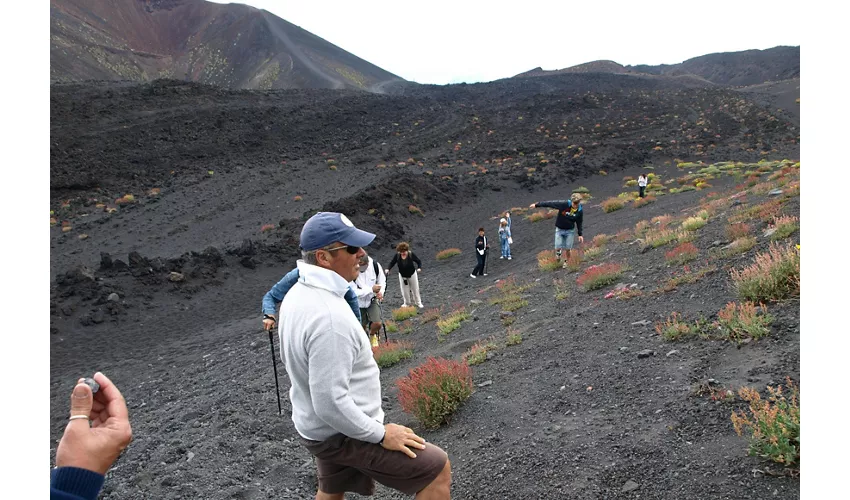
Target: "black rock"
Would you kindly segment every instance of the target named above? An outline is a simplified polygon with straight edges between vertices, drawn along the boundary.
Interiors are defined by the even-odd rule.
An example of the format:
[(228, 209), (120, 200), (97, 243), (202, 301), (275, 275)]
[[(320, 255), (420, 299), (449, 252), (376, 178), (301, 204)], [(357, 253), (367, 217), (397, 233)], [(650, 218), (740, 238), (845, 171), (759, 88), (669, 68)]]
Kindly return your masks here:
[(148, 260), (143, 257), (137, 252), (134, 251), (129, 253), (128, 258), (130, 268), (149, 268), (150, 266)]
[(100, 269), (111, 269), (113, 264), (113, 260), (110, 254), (106, 252), (101, 252), (100, 256), (101, 258)]

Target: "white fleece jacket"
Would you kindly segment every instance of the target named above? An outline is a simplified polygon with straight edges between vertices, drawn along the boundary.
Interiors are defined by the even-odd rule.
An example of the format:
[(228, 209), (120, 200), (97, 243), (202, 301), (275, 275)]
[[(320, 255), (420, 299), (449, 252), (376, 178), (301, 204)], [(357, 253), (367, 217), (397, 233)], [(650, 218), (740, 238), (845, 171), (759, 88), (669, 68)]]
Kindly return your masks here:
[(296, 430), (306, 439), (321, 441), (339, 433), (358, 440), (376, 443), (384, 437), (382, 402), (379, 369), (373, 357), (370, 342), (344, 298), (350, 284), (333, 271), (298, 261), (299, 281), (286, 295), (281, 305), (279, 327), (281, 354), (292, 385), (289, 393), (292, 404), (292, 417)]

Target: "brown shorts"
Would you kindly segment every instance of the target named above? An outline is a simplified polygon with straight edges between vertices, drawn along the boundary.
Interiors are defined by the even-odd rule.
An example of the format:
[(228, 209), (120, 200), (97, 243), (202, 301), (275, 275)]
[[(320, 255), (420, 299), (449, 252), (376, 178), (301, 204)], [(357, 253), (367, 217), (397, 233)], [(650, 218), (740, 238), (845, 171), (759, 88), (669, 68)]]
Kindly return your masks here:
[(375, 481), (406, 494), (415, 494), (429, 485), (442, 471), (448, 459), (447, 454), (437, 446), (427, 443), (424, 450), (413, 449), (417, 456), (414, 460), (401, 452), (388, 450), (377, 444), (360, 441), (338, 434), (324, 441), (314, 441), (301, 438), (302, 442), (309, 452), (317, 458), (318, 472), (318, 483), (320, 491), (331, 494), (353, 492), (363, 495), (373, 495), (375, 490)]

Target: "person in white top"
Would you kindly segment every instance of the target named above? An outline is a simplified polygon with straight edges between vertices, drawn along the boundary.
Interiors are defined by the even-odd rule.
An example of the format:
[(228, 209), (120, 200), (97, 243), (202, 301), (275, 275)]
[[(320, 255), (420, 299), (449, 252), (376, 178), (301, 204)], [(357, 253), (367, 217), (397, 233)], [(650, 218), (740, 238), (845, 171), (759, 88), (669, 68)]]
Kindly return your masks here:
[(292, 409), (292, 420), (304, 447), (316, 458), (318, 483), (317, 500), (343, 500), (347, 490), (366, 496), (374, 494), (376, 480), (389, 487), (419, 498), (450, 499), (451, 469), (447, 454), (440, 448), (427, 442), (406, 426), (383, 423), (385, 415), (382, 406), (380, 373), (368, 339), (344, 298), (351, 282), (358, 278), (363, 247), (372, 242), (375, 235), (358, 229), (341, 213), (319, 212), (305, 223), (300, 236), (302, 259), (298, 261), (299, 279), (282, 300), (279, 318), (279, 333), (282, 356), (291, 385), (289, 393)]
[(646, 175), (642, 174), (640, 174), (638, 178), (639, 193), (639, 197), (641, 198), (645, 197), (645, 190), (648, 184), (648, 179)]
[(372, 347), (378, 346), (378, 338), (382, 323), (381, 308), (379, 304), (383, 299), (386, 283), (386, 277), (379, 263), (368, 256), (364, 249), (364, 255), (360, 257), (360, 273), (354, 282), (356, 295), (358, 299), (361, 316), (361, 322), (364, 329), (368, 329)]

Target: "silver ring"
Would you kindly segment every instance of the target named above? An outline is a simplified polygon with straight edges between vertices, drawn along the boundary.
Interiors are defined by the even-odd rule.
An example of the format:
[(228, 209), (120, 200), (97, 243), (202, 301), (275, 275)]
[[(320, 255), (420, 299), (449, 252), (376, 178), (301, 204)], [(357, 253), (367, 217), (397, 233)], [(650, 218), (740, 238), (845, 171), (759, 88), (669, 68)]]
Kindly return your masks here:
[(90, 418), (86, 415), (74, 415), (69, 418), (69, 420), (81, 419), (85, 419), (87, 420)]

